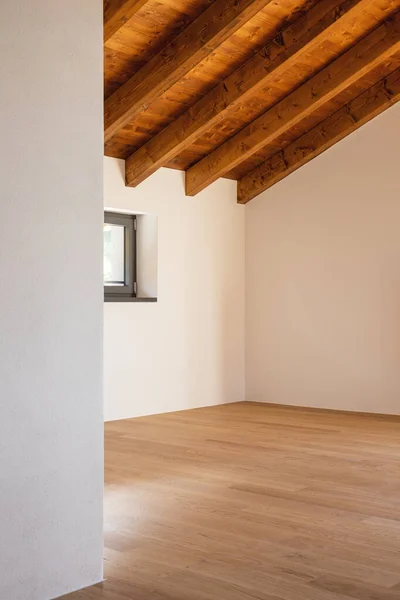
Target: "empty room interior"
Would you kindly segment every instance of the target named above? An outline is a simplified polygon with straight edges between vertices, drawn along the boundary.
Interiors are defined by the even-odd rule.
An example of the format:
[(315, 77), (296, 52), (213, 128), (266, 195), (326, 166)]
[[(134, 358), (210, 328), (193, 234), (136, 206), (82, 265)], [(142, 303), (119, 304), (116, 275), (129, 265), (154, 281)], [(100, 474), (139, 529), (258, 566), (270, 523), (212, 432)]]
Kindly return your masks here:
[(3, 0), (0, 23), (1, 72), (0, 115), (2, 126), (0, 253), (0, 600), (400, 600), (400, 103), (400, 0), (103, 0), (40, 0)]

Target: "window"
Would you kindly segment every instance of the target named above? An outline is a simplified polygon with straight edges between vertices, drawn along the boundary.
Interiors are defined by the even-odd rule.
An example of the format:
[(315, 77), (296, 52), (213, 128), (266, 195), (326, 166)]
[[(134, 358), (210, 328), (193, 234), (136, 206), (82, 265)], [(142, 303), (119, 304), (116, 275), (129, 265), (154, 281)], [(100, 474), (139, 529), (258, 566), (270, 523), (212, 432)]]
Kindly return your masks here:
[(136, 216), (116, 213), (106, 212), (104, 220), (104, 297), (105, 301), (128, 301), (136, 298)]

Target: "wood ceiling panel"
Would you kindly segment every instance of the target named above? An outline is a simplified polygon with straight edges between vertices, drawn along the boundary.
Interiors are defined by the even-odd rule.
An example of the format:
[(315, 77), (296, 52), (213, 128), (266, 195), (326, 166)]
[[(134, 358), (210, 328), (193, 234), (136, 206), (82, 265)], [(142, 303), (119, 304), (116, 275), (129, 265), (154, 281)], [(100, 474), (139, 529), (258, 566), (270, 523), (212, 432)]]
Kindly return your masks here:
[[(400, 42), (400, 0), (225, 0), (105, 0), (105, 42), (104, 47), (106, 136), (105, 155), (127, 159), (127, 183), (135, 186), (162, 166), (187, 170), (187, 190), (191, 195), (220, 176), (241, 180), (245, 200), (261, 187), (259, 173), (264, 169), (262, 177), (277, 165), (277, 179), (286, 172), (278, 156), (285, 150), (290, 157), (292, 170), (320, 151), (318, 126), (325, 122), (331, 140), (341, 137), (348, 121), (339, 112), (364, 93), (372, 95), (360, 111), (357, 126), (398, 98), (396, 94), (386, 102), (381, 92), (367, 92), (398, 68), (397, 47)], [(325, 72), (346, 53), (376, 31), (393, 15), (397, 24), (385, 50), (365, 68), (355, 49), (353, 60), (358, 64), (353, 75), (333, 93), (329, 92), (330, 80), (316, 77), (319, 72)], [(310, 94), (305, 101), (300, 92), (301, 106), (292, 119), (290, 98), (314, 80), (322, 82), (318, 102)], [(272, 135), (263, 127), (276, 107), (286, 124)], [(311, 139), (315, 149), (299, 161), (298, 139)], [(338, 135), (332, 130), (338, 113)], [(216, 156), (222, 165), (216, 169)], [(250, 180), (255, 190), (249, 192)]]
[(400, 12), (396, 17), (385, 22), (310, 79), (221, 145), (186, 172), (186, 193), (191, 196), (196, 194), (262, 148), (290, 129), (321, 106), (355, 83), (379, 64), (394, 55), (400, 49)]
[(397, 69), (387, 77), (369, 89), (365, 90), (350, 102), (313, 128), (309, 129), (300, 137), (282, 151), (275, 154), (238, 181), (238, 202), (244, 204), (252, 199), (326, 150), (336, 143), (391, 106), (400, 99), (400, 69)]
[(285, 24), (297, 19), (301, 9), (306, 10), (319, 0), (283, 0), (278, 3), (272, 2), (248, 22), (203, 61), (163, 95), (139, 116), (131, 121), (105, 144), (106, 155), (126, 158), (150, 139), (157, 134), (219, 83), (268, 42), (275, 37)]
[(104, 0), (104, 41), (105, 43), (123, 27), (125, 23), (137, 13), (148, 0)]
[[(253, 94), (244, 105), (240, 105), (229, 112), (228, 116), (215, 126), (211, 128), (182, 154), (175, 158), (173, 162), (175, 168), (186, 170), (220, 145), (227, 139), (239, 131), (248, 123), (252, 121), (306, 80), (317, 71), (330, 62), (374, 28), (382, 15), (387, 17), (395, 11), (396, 3), (389, 4), (384, 0), (377, 0), (370, 3), (356, 21), (347, 22), (344, 28), (332, 28), (331, 34), (327, 33), (326, 37), (315, 52), (305, 55), (282, 75), (277, 78), (272, 77), (269, 87)], [(187, 162), (189, 158), (192, 162)]]
[(133, 73), (140, 69), (172, 39), (177, 35), (192, 21), (197, 17), (211, 4), (213, 0), (161, 0), (147, 0), (136, 14), (104, 44), (105, 99), (107, 98), (131, 77)]
[(387, 76), (400, 66), (398, 54), (389, 60), (382, 63), (361, 79), (330, 101), (325, 104), (290, 130), (277, 138), (272, 145), (270, 144), (229, 172), (226, 177), (231, 179), (238, 180), (246, 175), (269, 158), (292, 143), (303, 135), (308, 131), (315, 127), (358, 96), (365, 90), (369, 89)]
[(131, 120), (135, 118), (146, 109), (213, 52), (218, 47), (246, 23), (262, 9), (273, 0), (214, 0), (214, 2), (139, 70), (131, 76), (129, 80), (114, 92), (105, 102), (104, 108), (105, 140), (107, 141)]

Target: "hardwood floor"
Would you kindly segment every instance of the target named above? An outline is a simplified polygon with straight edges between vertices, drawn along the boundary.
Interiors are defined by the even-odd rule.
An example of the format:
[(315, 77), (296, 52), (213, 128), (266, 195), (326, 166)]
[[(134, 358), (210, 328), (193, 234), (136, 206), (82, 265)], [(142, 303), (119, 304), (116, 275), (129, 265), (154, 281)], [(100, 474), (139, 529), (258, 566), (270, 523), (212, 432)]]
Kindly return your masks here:
[(400, 420), (396, 418), (242, 403), (110, 423), (106, 423), (105, 550), (105, 583), (64, 597), (75, 600), (349, 600), (400, 600)]

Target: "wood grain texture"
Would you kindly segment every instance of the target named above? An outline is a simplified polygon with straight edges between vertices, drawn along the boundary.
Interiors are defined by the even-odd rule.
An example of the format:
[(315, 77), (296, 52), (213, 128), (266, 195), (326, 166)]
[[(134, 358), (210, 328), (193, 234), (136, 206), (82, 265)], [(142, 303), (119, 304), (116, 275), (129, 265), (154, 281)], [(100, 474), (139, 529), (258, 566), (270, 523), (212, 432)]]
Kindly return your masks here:
[[(399, 2), (388, 3), (379, 1), (367, 6), (359, 17), (349, 22), (349, 26), (343, 30), (343, 35), (332, 35), (333, 28), (327, 29), (321, 43), (312, 53), (302, 54), (301, 60), (295, 61), (291, 69), (282, 69), (280, 79), (270, 76), (269, 85), (258, 92), (251, 95), (248, 100), (232, 110), (228, 110), (225, 117), (221, 121), (209, 129), (189, 147), (167, 164), (170, 166), (186, 170), (238, 132), (249, 123), (265, 112), (363, 37), (381, 22), (393, 14), (400, 6)], [(285, 145), (315, 125), (315, 123), (307, 124), (311, 118), (307, 117), (285, 133), (283, 144), (274, 149), (278, 141), (266, 146), (224, 175), (237, 180), (247, 173)], [(332, 107), (333, 100), (323, 105), (318, 111), (321, 115), (321, 121), (341, 106)], [(382, 77), (388, 74), (383, 67), (380, 77), (375, 82), (371, 76), (360, 80), (367, 89)], [(346, 101), (351, 100), (350, 95)]]
[(269, 159), (253, 170), (238, 181), (238, 203), (245, 204), (255, 197), (329, 148), (333, 145), (400, 100), (400, 69), (398, 68), (392, 74), (361, 94), (348, 104)]
[(344, 33), (352, 22), (359, 17), (372, 2), (371, 0), (346, 0), (338, 5), (337, 0), (321, 0), (243, 65), (213, 89), (192, 107), (126, 160), (126, 184), (134, 187), (188, 147), (206, 131), (222, 120), (228, 110), (232, 110), (273, 81), (279, 80), (283, 73), (294, 66), (303, 56), (316, 51), (327, 35), (336, 35), (346, 40)]
[(213, 0), (147, 0), (143, 7), (119, 29), (117, 33), (104, 43), (104, 94), (105, 100), (127, 81), (153, 57), (157, 54), (173, 39), (178, 35), (210, 5)]
[(307, 117), (300, 121), (297, 125), (286, 131), (282, 135), (277, 137), (274, 141), (244, 161), (229, 173), (229, 177), (233, 179), (239, 180), (255, 168), (292, 143), (326, 119), (349, 103), (362, 93), (370, 88), (389, 75), (396, 69), (398, 64), (394, 55), (390, 60), (381, 63), (364, 77), (335, 97), (321, 106), (318, 110), (312, 113)]
[(392, 56), (400, 50), (400, 12), (395, 17), (384, 23), (316, 75), (207, 156), (186, 172), (186, 193), (192, 197), (247, 158), (269, 143), (351, 85), (378, 65)]
[(109, 140), (124, 124), (144, 110), (153, 102), (211, 53), (218, 46), (272, 0), (214, 0), (216, 1), (154, 57), (111, 96), (105, 101), (105, 141)]
[[(389, 74), (393, 68), (389, 54), (368, 71), (362, 69), (354, 81), (333, 95), (329, 92), (316, 102), (311, 98), (308, 107), (274, 133), (260, 129), (259, 134), (265, 136), (264, 142), (257, 142), (252, 130), (262, 125), (262, 118), (296, 91), (400, 10), (400, 0), (227, 0), (104, 0), (105, 12), (105, 155), (126, 159), (126, 182), (134, 187), (162, 166), (187, 170), (188, 193), (196, 194), (196, 186), (189, 181), (205, 167), (205, 177), (210, 182), (219, 176), (240, 180), (276, 155)], [(224, 156), (218, 165), (212, 164), (219, 153)]]
[(106, 42), (130, 19), (144, 6), (147, 0), (104, 0), (104, 41)]
[(313, 410), (245, 403), (235, 404), (109, 423), (105, 427), (105, 582), (66, 597), (71, 600), (376, 600), (400, 600), (400, 594), (400, 470), (399, 418)]
[[(110, 140), (104, 145), (107, 154), (126, 158), (183, 113), (276, 36), (282, 30), (320, 0), (280, 0), (279, 3), (271, 2), (250, 20), (229, 37), (208, 56), (140, 114), (131, 120)], [(210, 0), (178, 0), (148, 0), (148, 4), (119, 31), (105, 46), (105, 97), (107, 98), (174, 38), (210, 4)], [(363, 17), (360, 29), (364, 30), (365, 25)], [(375, 14), (373, 27), (377, 26)], [(388, 0), (374, 0), (381, 3)], [(348, 32), (352, 34), (354, 27)]]

